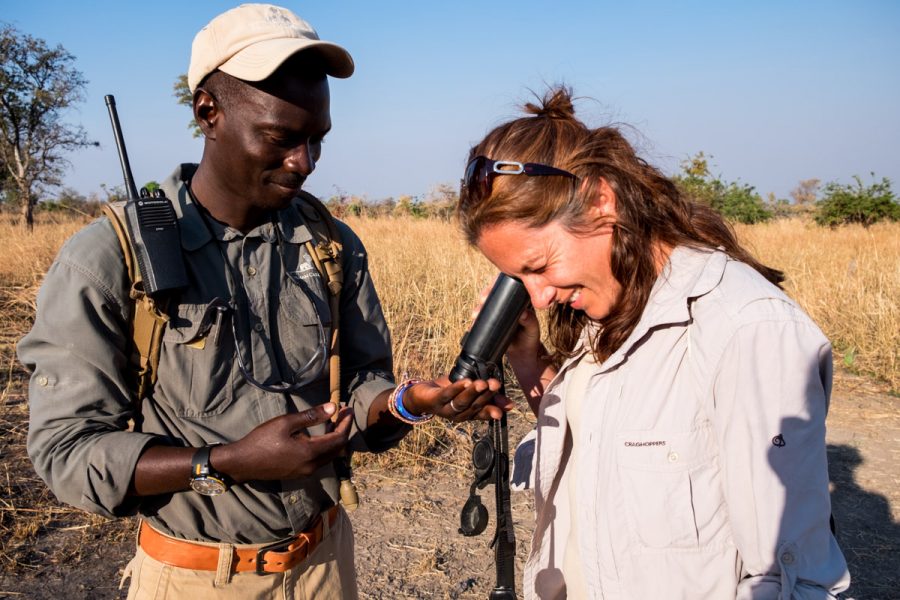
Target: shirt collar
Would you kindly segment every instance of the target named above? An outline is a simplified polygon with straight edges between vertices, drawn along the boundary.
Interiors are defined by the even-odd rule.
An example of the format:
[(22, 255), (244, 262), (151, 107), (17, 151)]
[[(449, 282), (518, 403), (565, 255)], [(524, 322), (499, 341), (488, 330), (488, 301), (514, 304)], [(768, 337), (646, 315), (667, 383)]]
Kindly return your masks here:
[(602, 371), (612, 370), (627, 359), (628, 355), (654, 330), (673, 325), (687, 325), (691, 319), (691, 305), (694, 300), (708, 293), (718, 285), (722, 278), (728, 258), (722, 250), (698, 249), (679, 245), (672, 251), (666, 264), (655, 282), (639, 322), (627, 339), (602, 365)]
[(690, 304), (693, 300), (710, 292), (721, 280), (728, 257), (720, 250), (698, 249), (678, 245), (671, 253), (667, 262), (653, 286), (640, 323), (645, 323), (647, 327), (669, 323), (687, 321), (690, 317)]
[[(198, 165), (190, 163), (183, 163), (162, 183), (161, 188), (172, 201), (177, 214), (183, 250), (194, 252), (213, 239), (198, 205), (194, 203), (188, 190), (187, 183), (196, 171)], [(306, 225), (300, 210), (300, 200), (296, 199), (286, 208), (278, 211), (275, 226), (279, 228), (282, 238), (287, 242), (294, 244), (302, 244), (312, 239), (312, 235)], [(274, 231), (271, 223), (265, 223), (248, 233), (247, 237), (258, 236), (271, 243), (275, 241)], [(217, 237), (226, 241), (242, 234), (231, 228), (210, 223)]]
[[(692, 302), (715, 288), (721, 280), (728, 257), (721, 250), (697, 249), (679, 245), (672, 251), (666, 264), (655, 282), (639, 322), (627, 339), (601, 366), (601, 373), (613, 370), (625, 361), (629, 355), (647, 336), (652, 330), (670, 325), (687, 324), (691, 320), (690, 307)], [(577, 351), (561, 365), (558, 376), (576, 364), (587, 353), (592, 325), (590, 323), (582, 330)]]

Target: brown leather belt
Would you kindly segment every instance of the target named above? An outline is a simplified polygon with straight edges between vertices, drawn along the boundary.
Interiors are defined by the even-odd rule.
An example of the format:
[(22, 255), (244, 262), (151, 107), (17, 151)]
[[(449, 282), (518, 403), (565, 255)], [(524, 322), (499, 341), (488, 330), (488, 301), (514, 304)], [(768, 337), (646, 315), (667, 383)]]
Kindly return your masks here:
[[(323, 539), (323, 516), (329, 520), (329, 530), (336, 520), (339, 509), (336, 505), (317, 516), (310, 528), (294, 537), (260, 547), (246, 548), (232, 546), (232, 570), (238, 572), (254, 571), (259, 574), (282, 572), (289, 570), (309, 556)], [(167, 536), (155, 530), (145, 522), (142, 522), (139, 534), (139, 545), (147, 555), (167, 565), (193, 570), (218, 571), (220, 557), (220, 547), (200, 544)]]

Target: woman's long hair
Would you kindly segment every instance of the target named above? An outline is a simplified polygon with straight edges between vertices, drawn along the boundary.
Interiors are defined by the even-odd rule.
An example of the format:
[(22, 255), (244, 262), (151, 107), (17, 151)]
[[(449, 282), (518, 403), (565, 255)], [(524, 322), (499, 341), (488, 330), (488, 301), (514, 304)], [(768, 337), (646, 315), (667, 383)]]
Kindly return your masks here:
[[(493, 159), (543, 163), (567, 170), (584, 182), (574, 195), (569, 177), (495, 177), (490, 196), (476, 203), (463, 192), (456, 212), (466, 240), (475, 245), (485, 227), (511, 221), (538, 228), (558, 219), (570, 232), (587, 236), (599, 224), (586, 216), (600, 177), (606, 181), (615, 192), (617, 217), (614, 222), (611, 262), (612, 273), (622, 287), (622, 293), (608, 315), (597, 322), (596, 334), (590, 341), (594, 356), (601, 362), (621, 346), (637, 325), (658, 275), (657, 258), (651, 248), (683, 246), (707, 249), (721, 248), (730, 256), (749, 265), (777, 286), (784, 280), (782, 273), (760, 263), (738, 243), (735, 233), (723, 217), (707, 205), (685, 198), (674, 183), (636, 154), (633, 148), (616, 127), (608, 126), (591, 129), (575, 117), (571, 89), (561, 86), (550, 89), (538, 105), (529, 103), (523, 109), (529, 115), (498, 126), (470, 151), (469, 159), (482, 155)], [(585, 313), (566, 304), (554, 304), (549, 311), (549, 340), (554, 359), (558, 362), (574, 352), (584, 326), (591, 320)]]

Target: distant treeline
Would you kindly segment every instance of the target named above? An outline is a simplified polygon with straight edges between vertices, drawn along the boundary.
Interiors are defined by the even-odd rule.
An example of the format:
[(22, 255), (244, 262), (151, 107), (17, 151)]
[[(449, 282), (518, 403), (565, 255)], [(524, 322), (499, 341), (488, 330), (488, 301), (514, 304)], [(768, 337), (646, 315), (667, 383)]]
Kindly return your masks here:
[[(802, 217), (812, 219), (820, 225), (832, 227), (848, 223), (857, 223), (867, 226), (880, 221), (900, 221), (900, 203), (887, 178), (877, 179), (873, 172), (870, 183), (855, 175), (851, 184), (832, 182), (823, 184), (817, 179), (801, 180), (788, 199), (778, 198), (770, 193), (764, 198), (749, 184), (727, 181), (710, 173), (709, 158), (701, 152), (682, 163), (680, 172), (672, 178), (687, 196), (712, 206), (732, 222), (750, 224), (781, 218)], [(322, 199), (336, 217), (378, 217), (407, 216), (448, 220), (452, 218), (458, 199), (458, 191), (448, 184), (436, 185), (424, 198), (405, 195), (374, 200), (364, 197), (340, 193)], [(44, 200), (37, 205), (40, 211), (70, 211), (93, 216), (99, 215), (103, 203), (124, 198), (124, 191), (121, 187), (109, 188), (102, 186), (104, 197), (95, 194), (87, 198), (65, 187), (55, 199)], [(12, 199), (0, 197), (0, 208), (14, 206)], [(156, 182), (149, 182), (144, 186), (152, 189), (159, 186)]]

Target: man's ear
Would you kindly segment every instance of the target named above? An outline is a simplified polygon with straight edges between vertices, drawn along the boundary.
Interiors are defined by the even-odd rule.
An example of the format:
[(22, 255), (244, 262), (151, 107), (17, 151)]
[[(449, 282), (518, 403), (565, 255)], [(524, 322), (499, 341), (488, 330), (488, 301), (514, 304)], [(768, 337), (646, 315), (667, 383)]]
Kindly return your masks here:
[(193, 107), (194, 119), (204, 135), (208, 139), (215, 139), (215, 128), (216, 124), (221, 117), (221, 109), (214, 97), (203, 88), (197, 88), (194, 94), (193, 101)]

